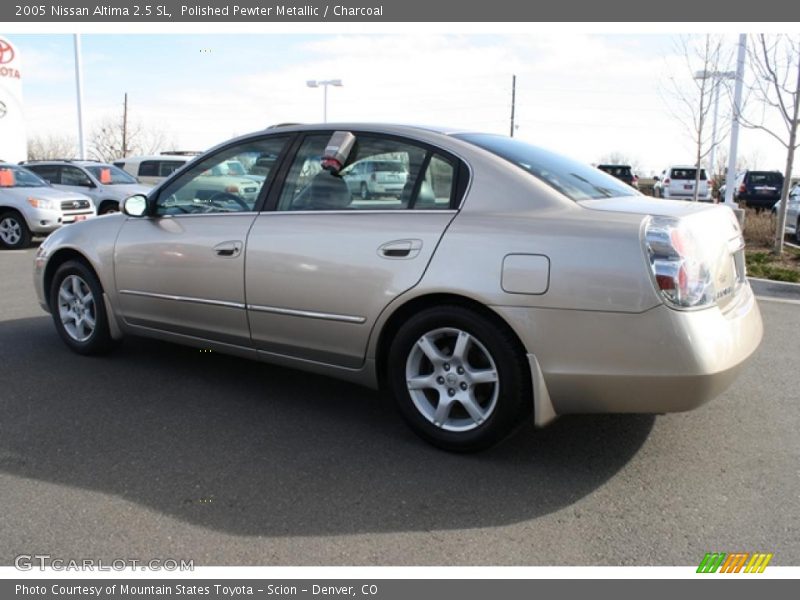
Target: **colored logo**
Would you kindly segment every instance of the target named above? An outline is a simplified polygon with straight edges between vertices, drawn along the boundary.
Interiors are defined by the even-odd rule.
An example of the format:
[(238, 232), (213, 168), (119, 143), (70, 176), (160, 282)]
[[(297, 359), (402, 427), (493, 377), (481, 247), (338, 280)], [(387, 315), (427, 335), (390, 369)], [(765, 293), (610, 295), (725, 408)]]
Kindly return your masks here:
[(699, 565), (696, 572), (699, 573), (763, 573), (773, 556), (771, 553), (720, 553), (706, 553)]
[(15, 53), (13, 47), (7, 42), (3, 40), (0, 40), (0, 64), (5, 64), (9, 63), (14, 59)]

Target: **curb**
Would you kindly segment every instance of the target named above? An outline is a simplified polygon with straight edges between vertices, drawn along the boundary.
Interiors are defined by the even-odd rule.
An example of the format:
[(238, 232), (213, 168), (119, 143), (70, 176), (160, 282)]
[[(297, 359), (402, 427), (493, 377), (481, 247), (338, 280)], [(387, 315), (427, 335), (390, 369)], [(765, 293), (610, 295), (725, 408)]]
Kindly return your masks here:
[(752, 289), (756, 296), (800, 301), (800, 284), (775, 281), (757, 278), (748, 278)]

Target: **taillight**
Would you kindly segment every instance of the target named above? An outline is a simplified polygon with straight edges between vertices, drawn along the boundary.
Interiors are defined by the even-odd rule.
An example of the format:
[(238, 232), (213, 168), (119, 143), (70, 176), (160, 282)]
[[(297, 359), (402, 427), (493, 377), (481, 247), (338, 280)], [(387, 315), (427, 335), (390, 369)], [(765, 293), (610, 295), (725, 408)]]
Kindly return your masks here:
[(663, 182), (665, 185), (669, 185), (670, 184), (670, 180), (669, 178), (665, 178)]
[(746, 185), (744, 184), (742, 184), (739, 186), (738, 193), (742, 194), (746, 193)]
[(234, 194), (238, 194), (239, 190), (238, 186), (232, 185), (225, 187), (225, 192)]
[(656, 286), (667, 304), (677, 308), (697, 308), (713, 304), (715, 300), (715, 290), (710, 271), (700, 254), (692, 234), (686, 229), (682, 227), (679, 220), (665, 217), (647, 217), (644, 235), (647, 255)]

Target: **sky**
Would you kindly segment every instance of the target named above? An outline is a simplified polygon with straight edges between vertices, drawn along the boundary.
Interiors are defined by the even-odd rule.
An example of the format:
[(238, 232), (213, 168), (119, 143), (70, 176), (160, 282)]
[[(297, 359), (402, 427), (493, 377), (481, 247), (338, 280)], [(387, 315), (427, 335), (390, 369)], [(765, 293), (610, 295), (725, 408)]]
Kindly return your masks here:
[[(685, 123), (675, 118), (675, 100), (670, 91), (673, 81), (690, 86), (692, 70), (676, 47), (677, 35), (564, 33), (461, 34), (411, 30), (407, 33), (278, 34), (274, 33), (212, 34), (81, 34), (86, 131), (105, 118), (121, 119), (124, 93), (128, 94), (129, 119), (148, 130), (160, 132), (169, 148), (203, 150), (234, 136), (282, 122), (322, 122), (324, 91), (305, 86), (309, 79), (341, 79), (344, 86), (328, 89), (328, 120), (427, 124), (509, 134), (512, 78), (516, 74), (515, 136), (590, 163), (600, 162), (613, 152), (629, 159), (645, 176), (673, 164), (693, 163), (693, 144)], [(3, 34), (17, 46), (22, 64), (26, 128), (29, 136), (67, 135), (77, 138), (77, 115), (72, 34)], [(740, 136), (740, 153), (752, 168), (784, 170), (785, 150), (765, 133), (745, 129)], [(731, 111), (726, 96), (720, 103), (721, 122)]]

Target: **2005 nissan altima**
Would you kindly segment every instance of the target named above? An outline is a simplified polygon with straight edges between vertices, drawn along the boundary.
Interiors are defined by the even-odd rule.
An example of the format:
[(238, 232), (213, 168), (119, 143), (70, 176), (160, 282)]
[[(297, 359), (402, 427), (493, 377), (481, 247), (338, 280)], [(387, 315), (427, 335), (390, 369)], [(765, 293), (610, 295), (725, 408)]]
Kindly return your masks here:
[[(494, 135), (385, 125), (280, 126), (226, 142), (189, 163), (145, 197), (133, 195), (123, 203), (122, 213), (59, 229), (40, 246), (35, 262), (35, 281), (41, 305), (52, 314), (57, 331), (68, 346), (82, 354), (104, 352), (126, 334), (154, 337), (339, 377), (391, 392), (408, 424), (424, 439), (448, 450), (476, 450), (497, 443), (528, 418), (541, 426), (562, 414), (621, 412), (661, 413), (693, 409), (727, 389), (763, 336), (760, 314), (745, 275), (742, 234), (733, 213), (725, 206), (651, 200), (603, 172), (515, 139)], [(364, 198), (348, 186), (347, 178), (364, 160), (401, 162), (406, 174), (399, 196)], [(206, 184), (216, 165), (237, 160), (248, 174), (224, 189)], [(268, 157), (271, 168), (248, 175)]]

